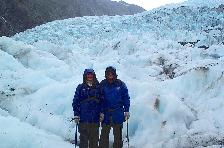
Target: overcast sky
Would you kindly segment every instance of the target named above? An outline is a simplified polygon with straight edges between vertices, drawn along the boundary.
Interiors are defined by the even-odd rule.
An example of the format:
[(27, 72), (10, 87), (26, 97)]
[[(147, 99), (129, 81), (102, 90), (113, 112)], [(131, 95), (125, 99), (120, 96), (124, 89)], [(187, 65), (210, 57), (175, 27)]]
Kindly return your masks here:
[[(147, 10), (151, 10), (150, 9), (158, 7), (166, 4), (175, 3), (186, 1), (187, 0), (122, 0), (124, 1), (131, 4), (135, 4), (140, 6)], [(119, 0), (113, 0), (116, 1), (121, 1)]]

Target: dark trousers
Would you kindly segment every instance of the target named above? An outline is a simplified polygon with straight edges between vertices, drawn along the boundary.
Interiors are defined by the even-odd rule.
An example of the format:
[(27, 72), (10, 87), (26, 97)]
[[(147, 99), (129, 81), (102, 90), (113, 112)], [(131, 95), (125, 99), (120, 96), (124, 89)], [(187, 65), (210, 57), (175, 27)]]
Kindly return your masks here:
[(99, 134), (99, 124), (97, 123), (79, 123), (79, 127), (80, 139), (80, 148), (98, 148)]
[(100, 137), (99, 148), (109, 148), (109, 135), (111, 127), (113, 128), (113, 132), (114, 138), (113, 148), (121, 148), (123, 147), (122, 136), (122, 129), (123, 125), (121, 124), (113, 124), (114, 123), (107, 125), (108, 124), (103, 124), (102, 127), (101, 133)]

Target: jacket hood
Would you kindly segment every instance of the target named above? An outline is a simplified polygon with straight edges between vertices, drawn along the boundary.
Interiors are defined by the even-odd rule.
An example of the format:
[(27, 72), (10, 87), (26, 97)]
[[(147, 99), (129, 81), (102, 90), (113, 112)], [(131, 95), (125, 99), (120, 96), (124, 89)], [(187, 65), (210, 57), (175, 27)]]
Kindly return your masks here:
[(83, 75), (83, 83), (86, 84), (86, 75), (89, 73), (93, 74), (93, 78), (94, 76), (93, 81), (93, 85), (97, 85), (99, 83), (96, 77), (96, 75), (93, 69), (85, 69)]

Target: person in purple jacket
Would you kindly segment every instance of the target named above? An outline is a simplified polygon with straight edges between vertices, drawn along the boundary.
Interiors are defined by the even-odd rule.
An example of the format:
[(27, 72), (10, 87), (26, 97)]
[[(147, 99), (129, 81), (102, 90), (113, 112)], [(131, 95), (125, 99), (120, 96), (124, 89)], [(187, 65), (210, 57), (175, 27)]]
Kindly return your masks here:
[(122, 135), (123, 122), (129, 118), (130, 116), (129, 112), (130, 102), (130, 98), (128, 92), (128, 90), (125, 84), (125, 83), (118, 79), (117, 78), (116, 70), (114, 67), (110, 66), (106, 68), (105, 73), (105, 79), (100, 84), (101, 93), (102, 101), (102, 117), (104, 114), (104, 117), (102, 121), (102, 128), (100, 138), (99, 147), (102, 148), (109, 148), (109, 135), (111, 127), (113, 128), (114, 139), (113, 148), (123, 148)]
[(74, 115), (74, 119), (78, 126), (79, 131), (80, 135), (80, 148), (98, 148), (99, 134), (100, 110), (101, 112), (101, 99), (100, 94), (99, 83), (96, 77), (95, 73), (93, 69), (85, 69), (83, 76), (83, 83), (78, 85), (76, 89), (72, 105), (73, 107)]

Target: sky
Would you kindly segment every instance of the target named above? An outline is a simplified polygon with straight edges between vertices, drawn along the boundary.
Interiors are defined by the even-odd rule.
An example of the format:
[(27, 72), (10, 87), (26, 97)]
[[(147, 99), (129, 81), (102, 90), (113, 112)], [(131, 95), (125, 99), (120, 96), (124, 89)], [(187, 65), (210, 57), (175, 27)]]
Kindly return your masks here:
[[(135, 4), (140, 6), (147, 10), (154, 9), (152, 8), (160, 7), (160, 6), (172, 3), (177, 3), (182, 2), (187, 0), (122, 0), (124, 1), (131, 4)], [(113, 0), (116, 1), (121, 1), (119, 0)]]

